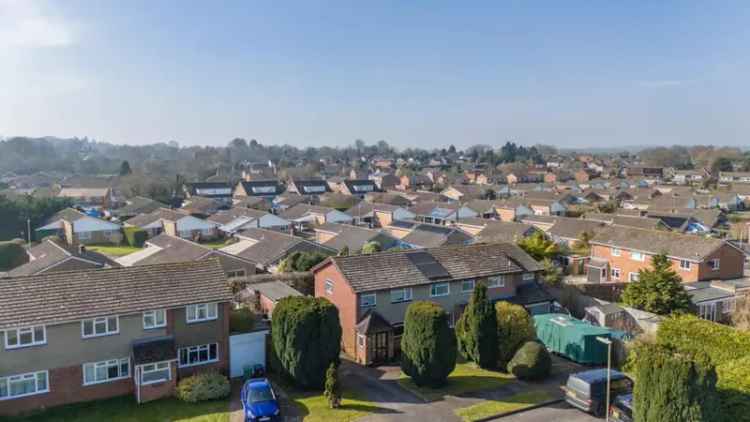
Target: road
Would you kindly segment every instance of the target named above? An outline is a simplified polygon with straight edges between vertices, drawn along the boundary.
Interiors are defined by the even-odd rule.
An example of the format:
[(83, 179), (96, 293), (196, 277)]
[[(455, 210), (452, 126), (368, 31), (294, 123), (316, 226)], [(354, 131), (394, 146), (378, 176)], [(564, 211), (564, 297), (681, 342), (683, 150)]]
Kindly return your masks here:
[(571, 407), (565, 403), (561, 402), (553, 405), (528, 411), (494, 420), (500, 422), (603, 422), (605, 419), (599, 419)]

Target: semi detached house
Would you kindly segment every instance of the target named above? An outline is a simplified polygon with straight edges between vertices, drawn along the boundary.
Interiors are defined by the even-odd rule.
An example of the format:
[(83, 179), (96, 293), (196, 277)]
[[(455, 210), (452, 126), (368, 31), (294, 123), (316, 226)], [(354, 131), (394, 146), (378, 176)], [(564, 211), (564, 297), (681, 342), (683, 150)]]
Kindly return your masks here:
[(542, 268), (536, 261), (515, 245), (508, 243), (495, 243), (456, 247), (452, 246), (409, 251), (389, 252), (365, 255), (331, 257), (314, 268), (316, 297), (325, 297), (337, 306), (342, 328), (342, 349), (362, 364), (371, 364), (390, 360), (398, 356), (405, 313), (410, 302), (417, 300), (429, 300), (439, 304), (450, 314), (452, 323), (457, 320), (467, 303), (476, 284), (481, 281), (488, 285), (488, 295), (491, 300), (506, 300), (524, 305), (532, 313), (549, 312), (552, 299), (537, 283), (537, 276)]
[(225, 373), (228, 366), (229, 303), (232, 297), (225, 274), (217, 259), (202, 261), (55, 273), (0, 279), (3, 288), (0, 297), (0, 416), (75, 402), (99, 399), (132, 393), (140, 403), (172, 394), (178, 379), (204, 369), (214, 369)]

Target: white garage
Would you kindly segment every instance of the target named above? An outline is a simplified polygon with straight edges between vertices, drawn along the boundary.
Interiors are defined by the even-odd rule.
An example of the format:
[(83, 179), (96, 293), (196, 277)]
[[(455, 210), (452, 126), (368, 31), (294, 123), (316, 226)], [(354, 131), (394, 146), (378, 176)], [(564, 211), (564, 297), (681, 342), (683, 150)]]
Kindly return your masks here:
[(259, 364), (266, 366), (266, 340), (269, 330), (262, 330), (249, 333), (233, 335), (229, 336), (230, 372), (230, 377), (234, 378), (243, 376), (243, 368)]

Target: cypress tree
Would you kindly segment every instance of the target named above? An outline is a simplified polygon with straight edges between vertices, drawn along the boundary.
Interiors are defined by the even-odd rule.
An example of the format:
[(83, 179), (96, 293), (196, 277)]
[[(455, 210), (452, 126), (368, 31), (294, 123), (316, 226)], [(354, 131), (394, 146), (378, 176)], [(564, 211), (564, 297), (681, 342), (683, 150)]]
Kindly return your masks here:
[(449, 325), (448, 316), (440, 306), (432, 302), (418, 301), (409, 305), (406, 312), (404, 324), (404, 331), (401, 342), (402, 358), (401, 367), (403, 372), (412, 378), (416, 385), (421, 386), (426, 385), (438, 387), (444, 384), (448, 376), (455, 368), (457, 349), (455, 336)]
[(494, 309), (487, 297), (487, 287), (482, 283), (478, 283), (475, 287), (470, 300), (456, 326), (456, 335), (458, 343), (458, 349), (464, 358), (474, 362), (484, 368), (494, 368), (497, 362), (497, 320)]
[(284, 374), (302, 388), (323, 388), (327, 369), (333, 363), (338, 363), (340, 351), (341, 331), (338, 310), (333, 304), (324, 298), (303, 297), (285, 297), (277, 303), (272, 316), (272, 337), (273, 347)]
[(634, 419), (641, 422), (685, 422), (718, 421), (723, 420), (716, 387), (717, 378), (716, 369), (705, 354), (690, 355), (679, 353), (665, 346), (645, 344), (638, 347), (635, 365), (635, 376), (637, 380), (634, 387)]

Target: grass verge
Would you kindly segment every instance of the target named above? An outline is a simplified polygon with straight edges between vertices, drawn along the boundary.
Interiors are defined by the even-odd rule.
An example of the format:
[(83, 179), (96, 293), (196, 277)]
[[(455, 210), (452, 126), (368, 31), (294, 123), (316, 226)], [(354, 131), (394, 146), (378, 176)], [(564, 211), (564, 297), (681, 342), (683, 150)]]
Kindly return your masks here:
[(553, 399), (553, 395), (545, 391), (531, 391), (513, 395), (503, 400), (489, 400), (468, 407), (455, 410), (454, 413), (458, 416), (465, 422), (472, 422), (509, 412), (521, 410)]
[(419, 397), (426, 401), (433, 401), (438, 400), (447, 395), (451, 395), (455, 396), (480, 391), (496, 389), (516, 379), (510, 374), (486, 370), (478, 367), (472, 363), (457, 363), (455, 369), (449, 376), (444, 386), (438, 388), (424, 387), (417, 386), (410, 377), (405, 374), (401, 373), (398, 383), (404, 388), (412, 392)]

